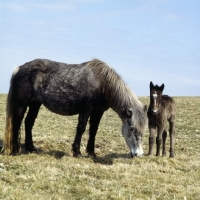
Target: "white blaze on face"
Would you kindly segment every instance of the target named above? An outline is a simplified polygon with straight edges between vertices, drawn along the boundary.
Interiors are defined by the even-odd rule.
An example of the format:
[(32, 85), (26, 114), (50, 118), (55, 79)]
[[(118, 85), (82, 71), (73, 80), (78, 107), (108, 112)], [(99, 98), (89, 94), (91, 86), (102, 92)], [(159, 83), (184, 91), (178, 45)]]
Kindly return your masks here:
[(154, 103), (156, 105), (157, 96), (158, 96), (156, 91), (153, 93)]
[(152, 109), (153, 113), (157, 113), (158, 110), (157, 105), (157, 101), (158, 95), (156, 91), (151, 95), (153, 96), (154, 104), (153, 108)]

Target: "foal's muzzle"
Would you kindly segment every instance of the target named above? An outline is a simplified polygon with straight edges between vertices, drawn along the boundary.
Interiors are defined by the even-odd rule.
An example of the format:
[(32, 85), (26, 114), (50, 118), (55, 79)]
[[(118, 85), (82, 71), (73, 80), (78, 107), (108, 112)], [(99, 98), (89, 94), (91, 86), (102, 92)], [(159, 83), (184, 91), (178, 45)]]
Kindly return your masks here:
[(153, 115), (156, 115), (158, 111), (159, 110), (152, 110), (154, 109), (151, 110)]

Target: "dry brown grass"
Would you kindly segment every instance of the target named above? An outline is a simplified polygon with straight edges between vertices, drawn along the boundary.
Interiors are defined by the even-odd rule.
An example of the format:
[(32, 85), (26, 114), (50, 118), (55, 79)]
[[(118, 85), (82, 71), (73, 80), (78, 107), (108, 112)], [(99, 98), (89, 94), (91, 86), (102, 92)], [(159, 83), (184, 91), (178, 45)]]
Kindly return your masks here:
[[(22, 154), (18, 156), (8, 156), (0, 155), (0, 199), (106, 199), (170, 199), (199, 199), (200, 193), (200, 97), (176, 97), (178, 112), (176, 130), (177, 134), (175, 148), (176, 152), (175, 159), (168, 158), (169, 154), (165, 157), (146, 156), (130, 159), (129, 151), (121, 134), (121, 123), (117, 115), (111, 110), (105, 113), (101, 122), (96, 139), (96, 148), (97, 158), (93, 159), (86, 156), (85, 150), (87, 139), (87, 130), (82, 139), (81, 148), (83, 158), (72, 158), (71, 148), (77, 123), (77, 116), (69, 117), (65, 117), (54, 114), (42, 107), (33, 130), (33, 135), (34, 143), (40, 150), (40, 154)], [(2, 143), (5, 127), (5, 105), (6, 95), (0, 95), (0, 143)], [(148, 150), (148, 129), (144, 136), (143, 142), (145, 154)], [(140, 99), (143, 103), (148, 104), (149, 99), (146, 97)], [(24, 133), (22, 133), (22, 145), (24, 142)], [(167, 146), (169, 149), (169, 137), (167, 140)], [(21, 131), (24, 132), (24, 126)]]

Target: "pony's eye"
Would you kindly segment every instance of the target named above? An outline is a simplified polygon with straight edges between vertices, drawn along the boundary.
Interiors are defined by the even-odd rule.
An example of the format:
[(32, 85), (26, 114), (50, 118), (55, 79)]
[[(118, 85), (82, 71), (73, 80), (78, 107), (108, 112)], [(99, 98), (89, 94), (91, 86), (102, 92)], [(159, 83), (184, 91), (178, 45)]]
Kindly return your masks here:
[(134, 129), (131, 125), (129, 128), (130, 131), (133, 131)]

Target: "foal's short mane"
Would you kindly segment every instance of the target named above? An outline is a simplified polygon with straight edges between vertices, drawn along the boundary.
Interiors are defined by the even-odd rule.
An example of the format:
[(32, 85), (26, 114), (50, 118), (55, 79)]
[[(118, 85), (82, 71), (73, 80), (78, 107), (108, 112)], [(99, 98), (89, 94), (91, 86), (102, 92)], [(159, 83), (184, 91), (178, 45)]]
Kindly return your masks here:
[(134, 93), (129, 89), (119, 75), (111, 68), (105, 63), (97, 59), (95, 59), (87, 63), (87, 66), (89, 66), (95, 75), (98, 80), (100, 81), (101, 85), (102, 92), (105, 96), (107, 101), (109, 102), (111, 107), (116, 111), (116, 110), (121, 111), (123, 106), (127, 106), (131, 108), (133, 111), (133, 122), (136, 128), (142, 132), (143, 132), (144, 129), (146, 125), (146, 114), (143, 109), (144, 109), (143, 105), (142, 104), (138, 99)]

